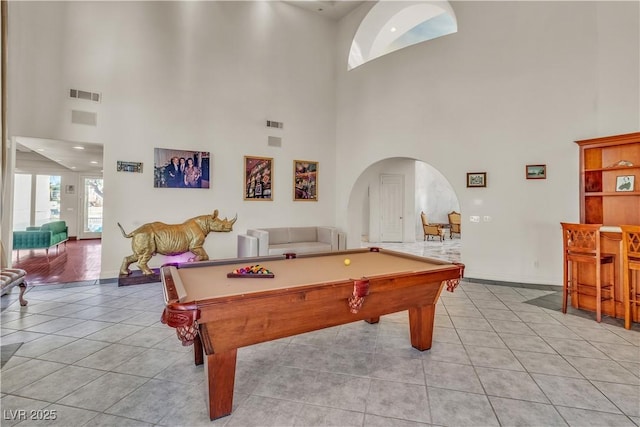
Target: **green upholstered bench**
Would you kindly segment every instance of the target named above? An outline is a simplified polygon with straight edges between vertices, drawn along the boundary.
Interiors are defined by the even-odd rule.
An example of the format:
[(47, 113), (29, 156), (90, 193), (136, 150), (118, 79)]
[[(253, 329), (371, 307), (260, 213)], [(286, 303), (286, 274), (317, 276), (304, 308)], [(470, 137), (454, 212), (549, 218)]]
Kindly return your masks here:
[(24, 231), (13, 231), (13, 249), (18, 251), (17, 255), (19, 260), (19, 251), (22, 249), (45, 249), (48, 258), (50, 248), (55, 246), (57, 250), (59, 244), (64, 243), (68, 240), (68, 228), (65, 221), (55, 221), (46, 223), (39, 227), (29, 227)]

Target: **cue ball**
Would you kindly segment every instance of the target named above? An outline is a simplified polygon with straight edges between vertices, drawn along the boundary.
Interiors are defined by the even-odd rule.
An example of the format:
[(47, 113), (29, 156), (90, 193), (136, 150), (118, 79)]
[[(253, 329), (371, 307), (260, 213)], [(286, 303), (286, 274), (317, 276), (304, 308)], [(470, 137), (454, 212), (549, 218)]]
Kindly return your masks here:
[(350, 265), (351, 261), (349, 258), (346, 258), (344, 261), (344, 265), (346, 266)]

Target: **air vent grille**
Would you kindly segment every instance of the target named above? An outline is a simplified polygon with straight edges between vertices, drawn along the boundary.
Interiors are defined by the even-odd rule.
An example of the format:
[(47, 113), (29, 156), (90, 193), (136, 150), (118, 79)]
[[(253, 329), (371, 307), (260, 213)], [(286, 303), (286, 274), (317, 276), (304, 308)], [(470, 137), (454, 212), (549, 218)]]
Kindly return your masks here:
[(282, 145), (282, 138), (278, 137), (270, 136), (268, 136), (268, 146), (277, 147), (281, 147)]
[(266, 121), (266, 125), (267, 127), (283, 129), (283, 122), (280, 122), (268, 120)]
[(87, 91), (76, 89), (70, 89), (69, 94), (70, 98), (86, 100), (99, 103), (101, 100), (101, 94), (99, 93)]
[(93, 112), (74, 110), (72, 110), (71, 121), (72, 123), (93, 126), (97, 126), (97, 113)]

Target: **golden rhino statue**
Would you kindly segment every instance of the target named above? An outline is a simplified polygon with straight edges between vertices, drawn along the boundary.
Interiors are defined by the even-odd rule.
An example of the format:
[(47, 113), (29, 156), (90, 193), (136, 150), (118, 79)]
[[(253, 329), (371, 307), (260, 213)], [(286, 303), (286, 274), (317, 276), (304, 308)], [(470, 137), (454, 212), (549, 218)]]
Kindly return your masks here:
[(132, 238), (132, 244), (133, 254), (125, 257), (120, 270), (120, 274), (127, 275), (131, 273), (129, 266), (136, 261), (143, 274), (148, 275), (154, 274), (147, 264), (154, 254), (171, 255), (176, 255), (191, 251), (195, 256), (190, 261), (209, 260), (208, 255), (203, 247), (206, 236), (211, 232), (227, 232), (232, 231), (233, 224), (237, 221), (237, 216), (231, 220), (218, 218), (218, 210), (214, 210), (213, 215), (203, 215), (192, 218), (181, 224), (167, 224), (160, 222), (147, 223), (127, 234), (121, 224), (117, 223), (125, 238)]

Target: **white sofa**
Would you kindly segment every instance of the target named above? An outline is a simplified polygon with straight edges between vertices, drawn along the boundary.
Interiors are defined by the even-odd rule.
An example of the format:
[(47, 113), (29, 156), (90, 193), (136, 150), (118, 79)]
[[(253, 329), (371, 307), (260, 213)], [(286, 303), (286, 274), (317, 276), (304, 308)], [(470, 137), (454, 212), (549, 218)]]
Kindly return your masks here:
[(239, 258), (273, 255), (279, 255), (287, 253), (293, 253), (300, 254), (336, 251), (346, 249), (346, 234), (333, 227), (315, 226), (307, 227), (287, 227), (252, 229), (247, 230), (246, 234), (238, 235), (238, 243), (237, 254)]

